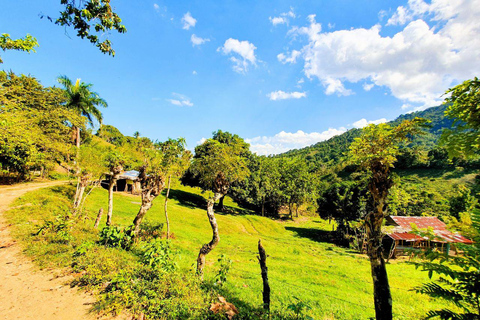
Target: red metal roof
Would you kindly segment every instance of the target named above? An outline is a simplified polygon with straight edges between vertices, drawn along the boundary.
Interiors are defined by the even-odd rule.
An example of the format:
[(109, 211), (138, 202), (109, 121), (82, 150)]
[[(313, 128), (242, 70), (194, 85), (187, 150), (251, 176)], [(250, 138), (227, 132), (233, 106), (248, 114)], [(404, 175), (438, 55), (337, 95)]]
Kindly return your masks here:
[(397, 232), (393, 232), (395, 233), (388, 234), (388, 236), (395, 240), (414, 241), (419, 241), (423, 240), (423, 238), (417, 235), (409, 233), (403, 232), (404, 233)]
[(426, 229), (430, 227), (433, 228), (433, 232), (439, 238), (432, 240), (433, 242), (454, 243), (460, 243), (471, 244), (474, 242), (457, 233), (453, 233), (447, 230), (447, 226), (436, 217), (416, 217), (394, 216), (389, 216), (387, 219), (387, 225), (391, 225), (395, 226), (394, 230), (387, 235), (395, 240), (416, 241), (427, 240), (427, 239), (411, 233), (412, 229), (411, 225), (414, 224), (420, 229)]
[(411, 230), (411, 224), (415, 224), (419, 229), (425, 229), (431, 226), (435, 230), (447, 230), (446, 225), (436, 217), (426, 217), (394, 216), (390, 216), (391, 220), (393, 220), (393, 225), (401, 227), (405, 229)]

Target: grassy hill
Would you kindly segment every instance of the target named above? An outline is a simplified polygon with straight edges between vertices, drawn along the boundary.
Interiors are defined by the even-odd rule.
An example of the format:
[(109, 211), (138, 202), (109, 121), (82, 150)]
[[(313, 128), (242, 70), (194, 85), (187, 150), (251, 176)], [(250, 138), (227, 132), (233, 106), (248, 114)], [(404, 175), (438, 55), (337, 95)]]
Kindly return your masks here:
[[(217, 214), (221, 240), (218, 246), (207, 258), (206, 281), (210, 282), (219, 269), (219, 258), (224, 255), (233, 261), (225, 287), (219, 292), (240, 309), (240, 315), (234, 319), (247, 319), (251, 316), (248, 310), (259, 309), (261, 305), (262, 282), (257, 258), (257, 243), (260, 238), (269, 256), (267, 262), (272, 293), (272, 308), (285, 316), (281, 319), (296, 319), (295, 315), (287, 309), (289, 305), (307, 305), (312, 309), (304, 308), (303, 314), (318, 319), (366, 319), (374, 316), (372, 285), (368, 258), (351, 250), (336, 246), (329, 242), (332, 225), (322, 219), (302, 217), (295, 221), (285, 222), (247, 214), (228, 198), (226, 204), (233, 214)], [(14, 235), (22, 241), (27, 253), (44, 267), (70, 267), (73, 254), (80, 244), (89, 241), (98, 241), (98, 230), (91, 228), (98, 209), (107, 207), (107, 191), (102, 189), (95, 189), (86, 201), (86, 219), (80, 220), (68, 244), (32, 235), (45, 220), (51, 220), (58, 215), (69, 201), (68, 197), (73, 191), (72, 185), (33, 192), (16, 201), (15, 208), (6, 213), (7, 218), (15, 225)], [(176, 237), (172, 241), (176, 261), (185, 274), (192, 274), (199, 247), (211, 239), (211, 231), (205, 212), (205, 195), (195, 188), (177, 186), (172, 190), (169, 205), (171, 228)], [(429, 310), (448, 306), (454, 308), (444, 301), (436, 300), (409, 290), (428, 280), (428, 276), (403, 260), (390, 261), (387, 266), (392, 292), (395, 319), (418, 319)], [(120, 269), (126, 269), (138, 261), (135, 250), (127, 251), (117, 248), (100, 249), (104, 247), (98, 244), (90, 250), (96, 252), (94, 262), (103, 265), (101, 275), (89, 276), (102, 279), (92, 288), (101, 293), (102, 282), (110, 282), (121, 273)], [(139, 209), (140, 197), (117, 193), (114, 197), (114, 223), (120, 226), (129, 226)], [(152, 223), (164, 222), (163, 197), (158, 197), (145, 219)], [(113, 259), (124, 262), (112, 271), (105, 266)], [(103, 300), (96, 308), (110, 310), (111, 306)], [(209, 304), (200, 305), (207, 311)]]

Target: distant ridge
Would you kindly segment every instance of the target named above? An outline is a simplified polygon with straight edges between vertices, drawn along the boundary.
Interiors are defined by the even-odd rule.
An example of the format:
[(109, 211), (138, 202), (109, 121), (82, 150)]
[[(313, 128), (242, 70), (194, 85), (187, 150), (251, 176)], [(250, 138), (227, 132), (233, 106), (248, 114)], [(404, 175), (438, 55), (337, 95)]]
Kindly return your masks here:
[[(353, 142), (354, 138), (360, 136), (362, 130), (353, 128), (342, 134), (329, 139), (301, 149), (294, 149), (278, 155), (280, 157), (298, 157), (305, 158), (307, 162), (324, 163), (329, 163), (333, 164), (338, 163), (348, 149), (349, 145)], [(424, 118), (431, 121), (430, 126), (425, 135), (415, 137), (410, 146), (422, 146), (428, 149), (433, 148), (437, 143), (444, 128), (449, 128), (453, 125), (453, 120), (447, 118), (443, 115), (448, 105), (440, 105), (442, 106), (432, 107), (425, 110), (401, 115), (394, 120), (387, 123), (393, 125), (397, 125), (404, 120), (409, 120), (418, 117)]]

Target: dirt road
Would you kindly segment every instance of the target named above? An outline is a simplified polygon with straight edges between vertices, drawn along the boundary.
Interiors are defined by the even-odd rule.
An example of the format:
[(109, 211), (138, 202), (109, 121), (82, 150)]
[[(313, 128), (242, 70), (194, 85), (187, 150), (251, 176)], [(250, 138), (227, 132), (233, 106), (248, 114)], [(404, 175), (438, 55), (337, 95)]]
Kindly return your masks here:
[(16, 198), (29, 191), (65, 183), (61, 181), (34, 183), (0, 187), (0, 319), (34, 319), (39, 320), (96, 319), (95, 315), (87, 314), (94, 300), (91, 296), (65, 285), (67, 278), (57, 278), (49, 272), (41, 271), (26, 257), (22, 253), (22, 248), (11, 237), (9, 233), (10, 228), (3, 216), (3, 212), (7, 209)]

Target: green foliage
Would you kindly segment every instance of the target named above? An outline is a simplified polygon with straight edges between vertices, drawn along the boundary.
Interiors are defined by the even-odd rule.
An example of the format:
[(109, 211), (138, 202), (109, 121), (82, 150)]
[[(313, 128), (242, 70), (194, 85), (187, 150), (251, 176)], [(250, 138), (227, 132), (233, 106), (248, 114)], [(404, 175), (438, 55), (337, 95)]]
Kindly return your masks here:
[(245, 143), (240, 140), (234, 139), (232, 143), (223, 143), (214, 139), (209, 139), (195, 148), (195, 155), (190, 170), (198, 178), (201, 187), (205, 190), (209, 190), (226, 194), (231, 184), (246, 178), (249, 172), (245, 156)]
[(56, 163), (65, 163), (74, 154), (70, 138), (72, 130), (71, 126), (84, 127), (84, 121), (80, 116), (62, 106), (65, 100), (61, 89), (49, 87), (43, 87), (35, 78), (23, 75), (18, 76), (11, 72), (7, 73), (2, 71), (0, 75), (0, 124), (0, 170), (17, 173), (23, 178), (27, 178), (30, 170), (41, 168), (48, 170), (53, 168)]
[(296, 320), (297, 319), (313, 320), (313, 318), (305, 314), (312, 309), (310, 305), (307, 303), (294, 296), (293, 297), (296, 301), (292, 303), (287, 306), (287, 310), (291, 311), (294, 315)]
[[(426, 261), (414, 263), (418, 269), (420, 268), (428, 273), (430, 280), (434, 275), (439, 275), (438, 280), (424, 284), (415, 288), (417, 292), (422, 293), (435, 298), (441, 298), (454, 303), (463, 310), (459, 312), (445, 308), (440, 310), (429, 311), (425, 318), (428, 319), (438, 317), (442, 319), (462, 320), (467, 319), (480, 319), (479, 301), (480, 297), (480, 246), (478, 241), (471, 245), (456, 244), (464, 253), (453, 257), (443, 253), (432, 251), (425, 254)], [(480, 211), (474, 210), (472, 218), (474, 227), (477, 232), (477, 236), (480, 232)]]
[[(35, 52), (34, 48), (39, 46), (37, 40), (35, 38), (28, 34), (23, 38), (12, 40), (9, 34), (4, 33), (0, 35), (0, 47), (3, 51), (10, 50), (15, 50), (27, 52)], [(0, 56), (0, 65), (3, 61)]]
[(124, 145), (127, 141), (126, 137), (115, 127), (111, 125), (101, 125), (96, 134), (98, 136), (103, 139), (103, 140), (116, 146), (120, 146)]
[(227, 280), (227, 277), (232, 265), (232, 260), (227, 257), (223, 254), (218, 258), (219, 266), (219, 268), (217, 273), (214, 278), (214, 286), (221, 287), (219, 288), (223, 287)]
[(93, 119), (96, 119), (101, 125), (102, 119), (102, 115), (97, 106), (107, 107), (106, 101), (99, 96), (98, 93), (91, 91), (92, 84), (88, 84), (80, 81), (80, 79), (76, 80), (75, 85), (67, 76), (61, 76), (56, 79), (63, 86), (66, 100), (65, 105), (68, 108), (86, 117), (90, 125), (94, 125)]
[(99, 242), (104, 245), (109, 247), (120, 248), (127, 250), (131, 248), (134, 242), (135, 237), (133, 231), (133, 226), (126, 227), (122, 229), (116, 226), (105, 226), (101, 231), (99, 236), (100, 238)]
[(52, 220), (48, 220), (38, 227), (38, 229), (35, 233), (36, 237), (40, 235), (50, 237), (51, 240), (56, 242), (67, 243), (73, 238), (70, 231), (74, 221), (65, 216), (59, 215)]
[(142, 263), (151, 267), (167, 273), (175, 271), (177, 267), (174, 254), (172, 251), (169, 240), (155, 239), (144, 244), (141, 250), (140, 258)]
[[(65, 10), (60, 12), (60, 16), (54, 23), (63, 26), (72, 26), (77, 32), (77, 36), (83, 39), (86, 38), (102, 52), (114, 56), (116, 52), (112, 49), (110, 40), (105, 40), (101, 42), (97, 34), (102, 34), (111, 30), (116, 30), (120, 33), (124, 33), (127, 31), (125, 26), (121, 24), (122, 20), (113, 10), (109, 0), (91, 0), (85, 1), (65, 0), (61, 0), (61, 4), (65, 6)], [(49, 16), (48, 19), (52, 20)]]
[(478, 134), (480, 127), (480, 81), (476, 76), (474, 79), (468, 80), (446, 91), (446, 93), (451, 95), (444, 100), (451, 104), (445, 112), (446, 116), (454, 120), (458, 127), (451, 130), (446, 130), (442, 136), (442, 142), (447, 148), (451, 156), (457, 156), (461, 155), (469, 157), (477, 155), (480, 148), (480, 137)]

